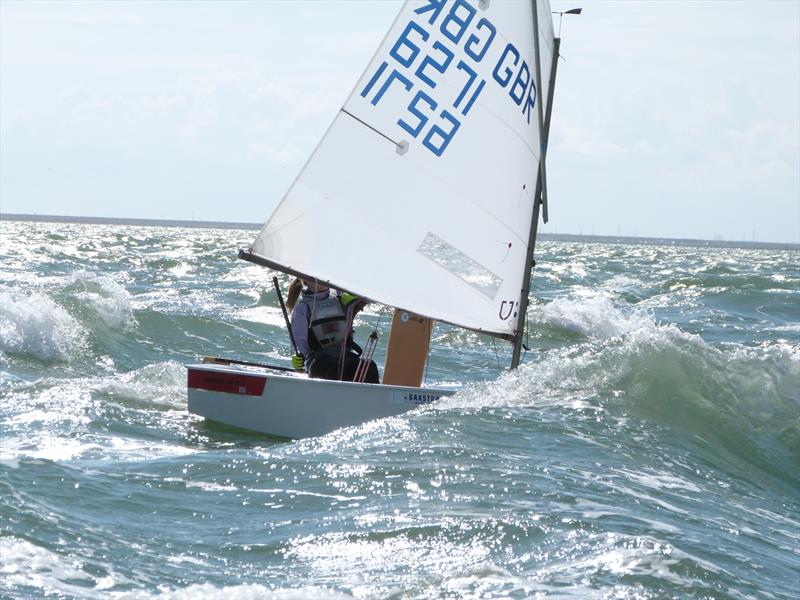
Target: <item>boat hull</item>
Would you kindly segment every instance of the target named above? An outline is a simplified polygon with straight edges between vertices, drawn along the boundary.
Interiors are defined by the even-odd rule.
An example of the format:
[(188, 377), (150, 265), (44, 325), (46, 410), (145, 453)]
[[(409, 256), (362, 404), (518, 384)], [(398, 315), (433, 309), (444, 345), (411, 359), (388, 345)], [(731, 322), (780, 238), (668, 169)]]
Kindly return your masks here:
[(339, 428), (357, 425), (376, 419), (402, 414), (414, 408), (453, 394), (455, 390), (358, 383), (312, 379), (302, 375), (279, 375), (269, 370), (209, 364), (188, 365), (188, 411), (212, 421), (287, 438), (302, 438), (323, 435)]

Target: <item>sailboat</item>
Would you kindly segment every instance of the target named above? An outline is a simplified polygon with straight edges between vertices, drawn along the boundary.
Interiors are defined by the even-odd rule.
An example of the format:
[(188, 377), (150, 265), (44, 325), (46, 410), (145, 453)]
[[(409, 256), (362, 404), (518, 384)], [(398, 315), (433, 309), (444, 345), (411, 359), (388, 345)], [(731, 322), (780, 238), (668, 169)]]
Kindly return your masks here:
[(511, 367), (519, 365), (539, 216), (547, 222), (546, 150), (560, 40), (555, 37), (548, 0), (521, 2), (450, 0), (406, 1), (367, 68), (307, 162), (250, 247), (239, 252), (239, 257), (268, 269), (324, 283), (394, 309), (382, 381), (377, 384), (322, 380), (226, 360), (188, 365), (188, 407), (191, 412), (217, 422), (288, 438), (317, 436), (344, 427), (399, 414), (454, 393), (453, 389), (421, 387), (433, 323), (439, 321), (513, 343)]

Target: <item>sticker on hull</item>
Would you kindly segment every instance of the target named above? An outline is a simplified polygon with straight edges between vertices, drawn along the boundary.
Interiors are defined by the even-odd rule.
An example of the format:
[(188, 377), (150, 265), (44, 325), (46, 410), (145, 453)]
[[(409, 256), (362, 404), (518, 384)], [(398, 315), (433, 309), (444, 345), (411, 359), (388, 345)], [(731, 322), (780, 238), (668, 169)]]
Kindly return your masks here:
[(267, 378), (262, 376), (257, 376), (235, 373), (217, 372), (189, 369), (188, 374), (188, 387), (196, 389), (244, 395), (262, 396)]

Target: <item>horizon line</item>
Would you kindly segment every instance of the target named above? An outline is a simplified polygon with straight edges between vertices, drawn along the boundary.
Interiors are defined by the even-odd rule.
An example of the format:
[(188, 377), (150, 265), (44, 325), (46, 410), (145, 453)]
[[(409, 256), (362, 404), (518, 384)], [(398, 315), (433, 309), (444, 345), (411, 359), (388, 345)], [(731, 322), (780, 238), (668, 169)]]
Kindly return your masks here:
[[(723, 248), (727, 247), (765, 249), (790, 250), (800, 251), (800, 242), (773, 242), (717, 239), (677, 238), (654, 236), (634, 236), (624, 235), (556, 233), (541, 232), (537, 237), (546, 241), (582, 241), (594, 243), (631, 243), (643, 245), (672, 245)], [(0, 212), (0, 221), (67, 223), (173, 227), (232, 229), (242, 229), (257, 230), (263, 228), (263, 223), (226, 221), (194, 220), (82, 216), (16, 213), (8, 213)]]

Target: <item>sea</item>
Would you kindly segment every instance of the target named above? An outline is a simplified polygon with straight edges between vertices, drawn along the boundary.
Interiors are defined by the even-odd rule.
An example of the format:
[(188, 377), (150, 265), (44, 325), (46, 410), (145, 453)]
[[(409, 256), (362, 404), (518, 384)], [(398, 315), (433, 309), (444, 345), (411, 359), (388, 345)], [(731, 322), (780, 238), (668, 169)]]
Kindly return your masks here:
[[(291, 347), (269, 270), (236, 259), (238, 248), (250, 246), (256, 231), (247, 228), (2, 220), (0, 224), (0, 597), (106, 599), (350, 599), (681, 598), (784, 599), (800, 597), (800, 253), (796, 246), (676, 243), (665, 240), (542, 239), (537, 249), (523, 365), (511, 372), (509, 344), (446, 325), (435, 325), (425, 384), (458, 388), (456, 395), (405, 414), (295, 442), (208, 422), (187, 412), (186, 366), (207, 355), (289, 366)], [(378, 331), (377, 363), (382, 364), (391, 316), (387, 308), (371, 303), (355, 325), (358, 340)]]

